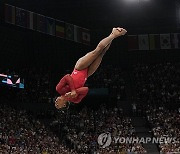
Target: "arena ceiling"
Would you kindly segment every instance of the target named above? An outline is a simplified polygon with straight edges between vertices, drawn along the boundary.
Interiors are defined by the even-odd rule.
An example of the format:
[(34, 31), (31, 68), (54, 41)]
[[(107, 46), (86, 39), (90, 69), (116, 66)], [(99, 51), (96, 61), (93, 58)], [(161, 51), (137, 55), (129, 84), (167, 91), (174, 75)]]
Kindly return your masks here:
[(137, 27), (140, 25), (146, 27), (159, 24), (159, 26), (175, 24), (176, 19), (175, 2), (177, 0), (13, 0), (15, 1), (9, 0), (1, 0), (5, 2), (3, 3), (8, 3), (22, 8), (57, 19), (80, 26), (90, 28), (90, 29), (97, 28), (108, 28), (120, 25), (124, 27)]

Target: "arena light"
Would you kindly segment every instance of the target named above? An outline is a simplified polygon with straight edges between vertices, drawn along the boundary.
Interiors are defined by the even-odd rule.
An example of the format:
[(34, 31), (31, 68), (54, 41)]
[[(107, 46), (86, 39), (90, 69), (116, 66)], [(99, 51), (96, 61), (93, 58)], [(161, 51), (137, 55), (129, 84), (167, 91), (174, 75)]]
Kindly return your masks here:
[(139, 0), (124, 0), (124, 2), (128, 2), (132, 3), (135, 2), (139, 2)]
[(125, 2), (134, 3), (147, 2), (151, 0), (124, 0)]

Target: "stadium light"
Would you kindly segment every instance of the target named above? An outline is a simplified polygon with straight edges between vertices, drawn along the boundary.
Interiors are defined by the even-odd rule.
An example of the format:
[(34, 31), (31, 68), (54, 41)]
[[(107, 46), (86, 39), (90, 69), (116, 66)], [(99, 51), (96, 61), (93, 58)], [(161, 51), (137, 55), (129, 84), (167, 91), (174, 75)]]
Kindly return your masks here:
[(129, 3), (133, 2), (131, 3), (135, 2), (133, 3), (137, 2), (135, 3), (143, 2), (147, 2), (151, 0), (123, 0), (126, 2), (131, 2)]

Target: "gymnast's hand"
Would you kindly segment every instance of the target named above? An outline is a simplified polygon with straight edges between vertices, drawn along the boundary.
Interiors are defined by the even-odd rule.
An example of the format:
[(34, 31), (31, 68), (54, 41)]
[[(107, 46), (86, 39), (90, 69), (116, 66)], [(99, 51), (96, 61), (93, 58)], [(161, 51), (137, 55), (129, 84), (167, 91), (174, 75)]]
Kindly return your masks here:
[(71, 96), (72, 98), (76, 98), (77, 96), (77, 94), (75, 90), (71, 91)]
[(120, 36), (124, 35), (128, 32), (123, 28), (117, 27), (118, 28), (113, 28), (111, 35), (115, 36), (113, 37), (116, 38)]
[(72, 91), (67, 93), (66, 92), (65, 97), (66, 99), (75, 98), (77, 97), (77, 94), (75, 90)]

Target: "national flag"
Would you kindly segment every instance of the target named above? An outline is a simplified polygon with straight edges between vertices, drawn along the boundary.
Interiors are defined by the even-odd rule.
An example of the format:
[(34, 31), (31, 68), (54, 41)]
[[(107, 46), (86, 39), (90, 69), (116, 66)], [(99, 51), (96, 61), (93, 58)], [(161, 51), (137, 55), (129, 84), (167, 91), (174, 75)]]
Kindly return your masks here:
[(29, 22), (30, 12), (29, 12), (26, 10), (19, 8), (16, 7), (16, 25), (21, 27), (28, 28), (29, 26)]
[(69, 40), (75, 41), (74, 40), (74, 25), (72, 24), (66, 23), (65, 25), (65, 29), (66, 39)]
[(148, 35), (146, 34), (144, 35), (138, 35), (139, 49), (140, 50), (149, 50), (149, 42)]
[(134, 50), (138, 50), (139, 49), (138, 44), (138, 39), (137, 35), (128, 35), (128, 50), (130, 51)]
[(179, 30), (180, 26), (180, 1), (178, 0), (176, 0), (175, 3), (176, 17), (177, 27)]
[(15, 6), (10, 5), (6, 4), (5, 5), (5, 21), (6, 23), (15, 24)]
[(33, 30), (34, 28), (34, 13), (33, 12), (29, 12), (29, 18), (28, 27), (26, 27)]
[(82, 31), (82, 43), (88, 45), (90, 45), (90, 30), (88, 29), (83, 28)]
[(54, 36), (55, 34), (55, 20), (52, 18), (47, 17), (46, 20), (46, 27), (47, 29), (46, 30), (47, 34), (52, 35)]
[(32, 18), (33, 16), (32, 21), (33, 21), (31, 25), (32, 26), (33, 24), (33, 30), (37, 30), (37, 18), (38, 14), (34, 13), (33, 14)]
[(180, 33), (172, 33), (171, 36), (171, 47), (174, 49), (176, 49), (180, 48)]
[(150, 50), (156, 50), (160, 49), (160, 35), (158, 34), (149, 34), (149, 40)]
[(171, 34), (160, 34), (160, 39), (161, 49), (171, 49), (170, 35)]
[(46, 17), (42, 15), (38, 14), (37, 15), (37, 31), (44, 33), (46, 32)]
[(74, 41), (80, 43), (82, 42), (82, 27), (81, 27), (74, 25)]
[(64, 38), (65, 36), (65, 23), (62, 21), (56, 20), (56, 36), (59, 37)]

